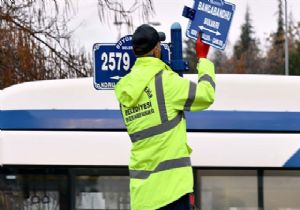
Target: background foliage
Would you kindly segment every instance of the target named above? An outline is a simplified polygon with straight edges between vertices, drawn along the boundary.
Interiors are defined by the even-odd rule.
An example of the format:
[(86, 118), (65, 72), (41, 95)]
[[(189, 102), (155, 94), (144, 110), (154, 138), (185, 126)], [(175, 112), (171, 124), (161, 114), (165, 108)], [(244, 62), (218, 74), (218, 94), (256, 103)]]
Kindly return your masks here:
[[(0, 89), (19, 83), (27, 81), (65, 78), (88, 77), (92, 75), (92, 61), (83, 48), (74, 45), (72, 41), (72, 31), (68, 29), (68, 22), (75, 16), (73, 0), (0, 0)], [(125, 21), (130, 30), (133, 24), (132, 14), (137, 13), (145, 23), (154, 12), (153, 3), (149, 0), (135, 0), (128, 9), (123, 6), (125, 1), (119, 0), (98, 0), (98, 7), (99, 17), (102, 22), (107, 24), (109, 20), (113, 19), (116, 26), (118, 22)]]
[[(64, 78), (87, 77), (92, 75), (92, 63), (90, 57), (83, 48), (74, 45), (72, 41), (72, 31), (68, 29), (68, 22), (75, 16), (73, 0), (52, 0), (0, 0), (0, 89), (19, 83), (27, 81)], [(276, 0), (278, 4), (277, 19), (277, 31), (269, 34), (267, 40), (259, 40), (256, 36), (251, 17), (251, 8), (247, 7), (244, 22), (241, 28), (239, 40), (232, 44), (233, 48), (229, 49), (230, 53), (226, 53), (212, 49), (211, 58), (215, 64), (217, 73), (260, 74), (284, 74), (284, 35), (285, 31), (283, 15), (283, 5), (282, 0)], [(97, 0), (99, 19), (104, 24), (110, 24), (113, 20), (114, 27), (120, 27), (125, 23), (129, 32), (133, 30), (133, 21), (146, 22), (155, 14), (153, 0), (137, 0), (131, 1), (132, 5), (124, 0)], [(289, 71), (291, 75), (300, 75), (300, 23), (293, 20), (294, 16), (290, 15), (288, 32), (289, 38), (290, 67)], [(184, 56), (189, 62), (190, 69), (188, 73), (195, 73), (197, 61), (194, 48), (195, 42), (191, 40), (184, 40)], [(269, 47), (261, 49), (261, 43)], [(139, 20), (133, 19), (136, 15), (140, 16)]]

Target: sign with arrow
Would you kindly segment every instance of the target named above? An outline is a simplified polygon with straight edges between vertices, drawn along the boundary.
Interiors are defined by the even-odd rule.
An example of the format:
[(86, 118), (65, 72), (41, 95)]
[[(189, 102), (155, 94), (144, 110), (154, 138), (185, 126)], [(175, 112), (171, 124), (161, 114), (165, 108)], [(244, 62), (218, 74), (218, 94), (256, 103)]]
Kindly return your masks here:
[[(134, 63), (136, 59), (132, 47), (132, 37), (133, 36), (129, 35), (122, 38), (116, 43), (108, 44), (110, 43), (98, 43), (94, 44), (93, 49), (94, 74), (94, 87), (99, 90), (112, 90), (120, 79), (126, 75), (130, 70)], [(166, 44), (161, 44), (162, 60), (169, 65), (170, 61), (170, 47)]]
[(226, 2), (223, 0), (195, 0), (193, 9), (185, 6), (183, 12), (183, 16), (189, 18), (190, 20), (189, 24), (187, 29), (186, 36), (195, 40), (197, 40), (198, 34), (201, 33), (203, 42), (212, 46), (218, 49), (224, 50), (226, 45), (228, 35), (233, 17), (235, 10), (235, 5), (231, 3)]

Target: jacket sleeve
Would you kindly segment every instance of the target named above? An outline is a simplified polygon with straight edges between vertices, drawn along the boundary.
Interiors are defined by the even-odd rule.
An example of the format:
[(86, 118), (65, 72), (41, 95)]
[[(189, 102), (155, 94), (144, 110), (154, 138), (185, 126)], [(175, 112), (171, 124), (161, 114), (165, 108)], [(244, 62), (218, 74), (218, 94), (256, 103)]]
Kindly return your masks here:
[(198, 74), (198, 82), (196, 83), (189, 80), (181, 77), (177, 74), (173, 72), (168, 71), (168, 72), (164, 81), (165, 93), (166, 94), (170, 104), (168, 104), (177, 110), (192, 111), (198, 111), (203, 110), (207, 108), (214, 102), (215, 94), (215, 77), (214, 64), (207, 59), (201, 58), (197, 66)]

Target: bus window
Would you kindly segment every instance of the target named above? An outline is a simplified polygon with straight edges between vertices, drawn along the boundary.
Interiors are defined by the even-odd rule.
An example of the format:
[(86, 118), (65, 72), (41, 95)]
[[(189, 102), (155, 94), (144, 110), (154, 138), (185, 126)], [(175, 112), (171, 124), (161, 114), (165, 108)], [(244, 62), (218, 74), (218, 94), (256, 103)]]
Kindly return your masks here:
[(197, 174), (195, 182), (196, 191), (195, 193), (199, 208), (201, 205), (201, 210), (224, 210), (222, 209), (231, 210), (258, 210), (258, 192), (257, 175), (255, 170), (249, 170), (245, 171), (239, 170), (197, 170)]
[(76, 210), (107, 210), (111, 209), (118, 210), (130, 210), (129, 185), (129, 176), (76, 176), (75, 180), (76, 196)]
[(272, 171), (268, 170), (264, 172), (264, 210), (300, 210), (300, 201), (299, 197), (300, 193), (300, 171)]
[(0, 210), (37, 210), (41, 209), (52, 210), (67, 210), (67, 202), (65, 198), (67, 194), (67, 190), (65, 184), (67, 179), (66, 176), (54, 175), (56, 176), (48, 175), (32, 175), (0, 174)]

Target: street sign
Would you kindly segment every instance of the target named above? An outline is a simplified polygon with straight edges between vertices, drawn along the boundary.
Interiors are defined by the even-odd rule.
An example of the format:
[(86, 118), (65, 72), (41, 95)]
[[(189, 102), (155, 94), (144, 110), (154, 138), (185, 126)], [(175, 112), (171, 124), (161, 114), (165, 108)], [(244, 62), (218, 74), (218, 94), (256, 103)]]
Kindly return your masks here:
[[(94, 73), (94, 87), (99, 90), (110, 90), (114, 88), (118, 81), (128, 73), (133, 65), (136, 59), (132, 47), (132, 37), (133, 36), (129, 35), (122, 38), (116, 43), (98, 43), (94, 44), (93, 49)], [(170, 61), (170, 47), (166, 44), (161, 44), (162, 60), (169, 65)]]
[(224, 50), (226, 45), (228, 35), (233, 17), (235, 10), (235, 5), (231, 3), (226, 2), (223, 0), (195, 0), (193, 9), (186, 6), (183, 11), (183, 16), (184, 16), (190, 19), (190, 21), (187, 29), (186, 36), (192, 39), (196, 40), (200, 31), (202, 34), (202, 41), (218, 49)]

